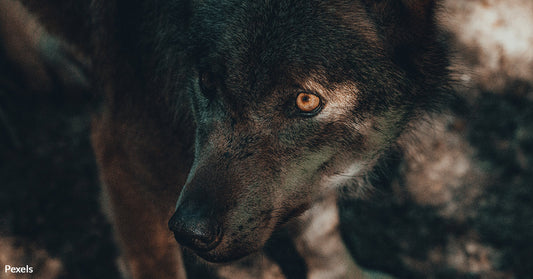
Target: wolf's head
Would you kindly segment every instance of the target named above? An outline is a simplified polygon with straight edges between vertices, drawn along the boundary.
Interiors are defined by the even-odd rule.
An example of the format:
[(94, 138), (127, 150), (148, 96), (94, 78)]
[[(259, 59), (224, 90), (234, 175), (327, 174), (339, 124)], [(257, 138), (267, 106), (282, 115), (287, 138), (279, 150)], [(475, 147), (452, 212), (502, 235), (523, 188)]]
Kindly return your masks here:
[(176, 211), (169, 224), (180, 244), (191, 248), (204, 258), (211, 261), (227, 261), (247, 255), (261, 248), (276, 228), (291, 218), (305, 211), (321, 194), (338, 186), (351, 184), (371, 169), (379, 156), (392, 145), (411, 119), (433, 106), (446, 75), (446, 55), (437, 38), (433, 16), (434, 1), (316, 1), (312, 0), (270, 1), (206, 1), (191, 2), (190, 37), (196, 46), (192, 50), (195, 67), (189, 91), (196, 128), (194, 162), (177, 204)]

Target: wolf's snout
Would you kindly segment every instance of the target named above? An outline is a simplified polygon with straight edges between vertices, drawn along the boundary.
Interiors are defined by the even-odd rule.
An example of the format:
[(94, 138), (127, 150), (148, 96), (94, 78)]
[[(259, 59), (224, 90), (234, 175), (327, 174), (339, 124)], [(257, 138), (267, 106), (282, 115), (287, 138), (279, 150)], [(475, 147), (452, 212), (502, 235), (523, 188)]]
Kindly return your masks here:
[(188, 206), (179, 206), (169, 222), (169, 227), (174, 233), (175, 238), (180, 244), (188, 247), (194, 250), (201, 251), (208, 251), (213, 249), (220, 243), (222, 235), (221, 227), (220, 227), (215, 219), (203, 213), (200, 209)]

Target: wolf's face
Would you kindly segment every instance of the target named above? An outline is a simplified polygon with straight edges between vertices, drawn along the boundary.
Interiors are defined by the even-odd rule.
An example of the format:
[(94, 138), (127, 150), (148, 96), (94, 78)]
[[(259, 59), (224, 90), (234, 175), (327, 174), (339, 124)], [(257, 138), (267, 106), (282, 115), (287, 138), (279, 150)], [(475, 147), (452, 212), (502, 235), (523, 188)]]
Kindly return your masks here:
[(224, 261), (236, 259), (260, 249), (278, 226), (307, 209), (322, 193), (338, 186), (350, 185), (372, 168), (379, 155), (391, 145), (417, 111), (414, 101), (422, 89), (415, 82), (419, 74), (399, 65), (391, 53), (389, 43), (384, 39), (367, 7), (359, 2), (295, 1), (273, 1), (257, 4), (238, 2), (234, 3), (205, 1), (196, 6), (191, 20), (198, 46), (189, 93), (196, 125), (195, 160), (177, 204), (176, 212), (170, 222), (177, 240), (209, 261)]

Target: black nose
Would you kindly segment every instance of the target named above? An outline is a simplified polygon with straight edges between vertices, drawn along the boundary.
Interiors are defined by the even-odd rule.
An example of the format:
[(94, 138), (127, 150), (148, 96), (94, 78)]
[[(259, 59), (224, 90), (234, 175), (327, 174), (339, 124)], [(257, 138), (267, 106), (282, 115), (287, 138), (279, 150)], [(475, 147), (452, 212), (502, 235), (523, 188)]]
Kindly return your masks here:
[(173, 231), (176, 239), (180, 244), (188, 247), (194, 250), (201, 251), (208, 251), (213, 249), (218, 245), (221, 240), (222, 232), (220, 227), (214, 217), (204, 213), (207, 211), (202, 209), (197, 206), (183, 204), (179, 206), (169, 222), (169, 229)]

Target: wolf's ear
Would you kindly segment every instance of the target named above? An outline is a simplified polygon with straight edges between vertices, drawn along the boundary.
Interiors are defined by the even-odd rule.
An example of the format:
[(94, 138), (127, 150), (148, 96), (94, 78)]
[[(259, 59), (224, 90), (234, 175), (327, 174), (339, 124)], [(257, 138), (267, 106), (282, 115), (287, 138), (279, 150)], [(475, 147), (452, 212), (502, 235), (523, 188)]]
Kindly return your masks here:
[(370, 16), (375, 22), (376, 28), (383, 39), (385, 49), (399, 66), (406, 68), (415, 69), (420, 68), (413, 65), (419, 63), (425, 55), (432, 55), (431, 53), (435, 48), (439, 48), (438, 30), (435, 16), (436, 10), (440, 1), (436, 0), (363, 0)]
[(436, 0), (402, 0), (403, 3), (407, 9), (414, 16), (422, 20), (428, 20), (432, 18), (433, 16), (435, 7), (437, 2), (440, 2)]
[(399, 43), (416, 40), (429, 35), (435, 31), (435, 10), (439, 1), (437, 0), (363, 0), (370, 15), (376, 22), (377, 26), (384, 34), (386, 38), (393, 39), (395, 43)]
[(435, 8), (442, 1), (436, 0), (362, 0), (365, 4), (376, 17), (386, 17), (393, 16), (414, 18), (412, 20), (425, 21), (430, 20), (434, 15)]

